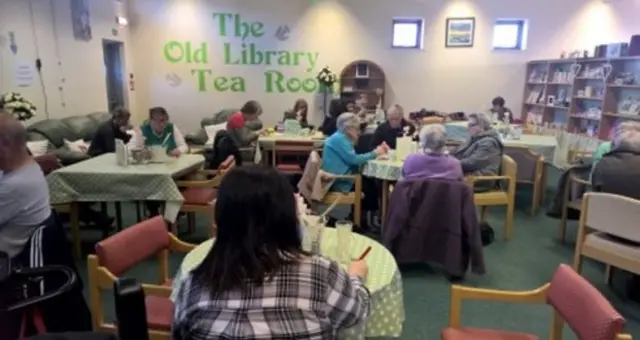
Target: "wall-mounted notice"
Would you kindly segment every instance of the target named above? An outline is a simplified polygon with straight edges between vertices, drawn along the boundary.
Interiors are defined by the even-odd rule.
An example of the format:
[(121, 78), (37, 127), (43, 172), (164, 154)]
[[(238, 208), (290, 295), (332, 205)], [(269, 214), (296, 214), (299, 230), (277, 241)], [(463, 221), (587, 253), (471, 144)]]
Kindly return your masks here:
[(19, 87), (29, 87), (33, 85), (35, 79), (35, 75), (34, 68), (31, 62), (21, 61), (16, 61), (14, 67), (14, 71), (15, 85)]

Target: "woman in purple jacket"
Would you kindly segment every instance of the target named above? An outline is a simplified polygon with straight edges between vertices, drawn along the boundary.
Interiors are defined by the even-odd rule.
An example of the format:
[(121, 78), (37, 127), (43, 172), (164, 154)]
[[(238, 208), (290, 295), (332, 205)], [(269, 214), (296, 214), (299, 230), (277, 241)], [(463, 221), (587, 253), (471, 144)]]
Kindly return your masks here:
[(406, 159), (403, 166), (403, 175), (405, 180), (420, 179), (435, 179), (463, 181), (463, 174), (461, 164), (455, 157), (449, 156), (446, 150), (446, 131), (444, 126), (440, 124), (431, 124), (423, 127), (419, 134), (420, 152), (409, 155)]

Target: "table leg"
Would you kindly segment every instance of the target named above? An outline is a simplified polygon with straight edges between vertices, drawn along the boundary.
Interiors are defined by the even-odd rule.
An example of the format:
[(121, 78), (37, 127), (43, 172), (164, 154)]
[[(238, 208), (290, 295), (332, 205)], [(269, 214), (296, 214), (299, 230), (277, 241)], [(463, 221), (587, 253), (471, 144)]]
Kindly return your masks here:
[(387, 211), (388, 199), (389, 191), (388, 193), (389, 187), (389, 183), (386, 179), (382, 181), (381, 198), (381, 226), (384, 225), (385, 220)]
[(73, 246), (72, 244), (74, 254), (77, 260), (81, 260), (82, 255), (79, 232), (79, 204), (76, 202), (71, 202), (70, 205), (69, 215), (70, 219), (70, 226), (72, 233), (72, 240)]
[(117, 231), (121, 231), (123, 228), (122, 214), (121, 207), (121, 202), (116, 202), (114, 203), (115, 205), (116, 221), (116, 225)]

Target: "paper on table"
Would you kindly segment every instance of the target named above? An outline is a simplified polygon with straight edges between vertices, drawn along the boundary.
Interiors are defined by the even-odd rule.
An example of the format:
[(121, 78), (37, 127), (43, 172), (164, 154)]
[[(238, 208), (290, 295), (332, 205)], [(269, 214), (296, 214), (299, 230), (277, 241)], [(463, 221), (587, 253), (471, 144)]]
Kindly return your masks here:
[(262, 151), (260, 147), (260, 142), (256, 143), (254, 159), (254, 163), (256, 164), (260, 164), (262, 159)]
[(396, 159), (400, 161), (404, 161), (407, 157), (408, 155), (412, 153), (414, 143), (410, 137), (399, 137), (401, 138), (397, 138), (396, 147)]

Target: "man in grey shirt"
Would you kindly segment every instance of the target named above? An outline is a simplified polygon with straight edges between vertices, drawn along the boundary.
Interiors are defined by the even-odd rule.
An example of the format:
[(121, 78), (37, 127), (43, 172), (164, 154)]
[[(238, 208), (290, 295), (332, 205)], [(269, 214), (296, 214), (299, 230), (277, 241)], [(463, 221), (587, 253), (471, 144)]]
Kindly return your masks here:
[(0, 113), (0, 251), (7, 253), (10, 257), (14, 257), (20, 253), (28, 241), (32, 233), (47, 220), (51, 213), (48, 187), (43, 173), (40, 167), (29, 154), (26, 147), (27, 135), (24, 126), (10, 115), (5, 113)]

